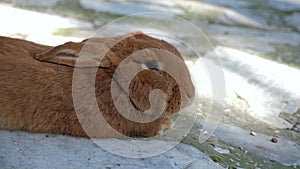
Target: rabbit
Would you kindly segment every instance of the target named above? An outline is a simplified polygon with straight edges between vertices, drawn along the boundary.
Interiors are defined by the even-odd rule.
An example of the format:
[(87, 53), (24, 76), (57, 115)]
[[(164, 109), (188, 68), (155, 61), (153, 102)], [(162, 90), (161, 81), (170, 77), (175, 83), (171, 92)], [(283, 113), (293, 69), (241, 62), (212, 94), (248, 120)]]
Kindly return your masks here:
[[(156, 39), (141, 32), (135, 32), (113, 37), (99, 37), (91, 38), (78, 42), (68, 42), (54, 47), (39, 44), (24, 40), (0, 36), (0, 128), (8, 130), (19, 130), (36, 133), (47, 133), (69, 135), (73, 136), (105, 138), (126, 136), (133, 137), (152, 137), (160, 134), (171, 127), (174, 123), (169, 117), (192, 103), (195, 95), (195, 90), (188, 70), (180, 53), (174, 46), (163, 40)], [(113, 98), (116, 98), (126, 106), (128, 102), (138, 111), (136, 117), (142, 118), (153, 104), (165, 103), (164, 108), (160, 114), (148, 114), (147, 118), (156, 116), (149, 121), (137, 121), (129, 119), (117, 110)], [(168, 73), (160, 70), (158, 61), (161, 56), (148, 49), (157, 49), (166, 51), (174, 58), (179, 58), (179, 62), (172, 68), (180, 74), (181, 88), (176, 80)], [(127, 90), (122, 88), (123, 78), (128, 72), (120, 70), (119, 80), (114, 80), (114, 74), (119, 66), (128, 56), (142, 50), (146, 50), (139, 59), (129, 61), (124, 64), (133, 69), (138, 67), (141, 71), (133, 77)], [(93, 94), (88, 94), (74, 89), (74, 70), (81, 72), (77, 77), (79, 88), (81, 83), (88, 83), (92, 89), (86, 88), (82, 90), (91, 90)], [(151, 100), (151, 90), (160, 89), (166, 97)], [(112, 82), (116, 83), (116, 92), (112, 96)], [(94, 97), (98, 106), (91, 105), (90, 101)], [(128, 96), (127, 102), (122, 99), (121, 94)], [(80, 103), (75, 112), (74, 104)], [(103, 55), (103, 59), (98, 59), (99, 55)], [(86, 45), (90, 42), (95, 45)], [(92, 72), (97, 73), (94, 77)], [(135, 113), (129, 116), (134, 117)], [(96, 44), (101, 44), (99, 48)], [(82, 52), (84, 50), (90, 52)]]

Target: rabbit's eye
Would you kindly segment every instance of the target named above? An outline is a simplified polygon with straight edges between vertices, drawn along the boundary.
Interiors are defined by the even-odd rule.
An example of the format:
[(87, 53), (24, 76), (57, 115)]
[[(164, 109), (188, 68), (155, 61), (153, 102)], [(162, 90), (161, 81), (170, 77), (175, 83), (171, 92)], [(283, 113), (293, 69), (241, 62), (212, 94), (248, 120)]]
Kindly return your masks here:
[(144, 63), (143, 66), (145, 68), (149, 70), (152, 70), (158, 73), (159, 74), (161, 74), (161, 69), (160, 71), (159, 66), (157, 62), (155, 61), (148, 61)]

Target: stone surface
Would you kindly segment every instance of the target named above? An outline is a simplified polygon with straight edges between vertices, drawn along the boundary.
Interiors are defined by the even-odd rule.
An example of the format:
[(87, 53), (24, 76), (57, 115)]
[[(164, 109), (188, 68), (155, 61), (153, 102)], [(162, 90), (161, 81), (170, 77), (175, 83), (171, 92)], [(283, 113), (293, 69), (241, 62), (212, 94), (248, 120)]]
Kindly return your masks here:
[(249, 27), (259, 28), (264, 29), (268, 29), (269, 25), (268, 26), (266, 18), (263, 17), (258, 15), (255, 13), (246, 9), (235, 9), (237, 10), (230, 9), (226, 9), (222, 15), (218, 18), (216, 20), (217, 24), (218, 23), (233, 25), (237, 25), (235, 26), (241, 25)]
[(45, 134), (31, 134), (23, 132), (13, 132), (2, 130), (0, 130), (0, 136), (1, 140), (0, 145), (0, 165), (2, 169), (18, 168), (22, 169), (29, 168), (99, 168), (105, 168), (124, 169), (128, 168), (137, 169), (143, 168), (147, 169), (164, 168), (176, 169), (177, 168), (186, 168), (193, 169), (204, 168), (221, 169), (222, 167), (216, 163), (213, 162), (207, 155), (188, 145), (181, 143), (174, 148), (160, 155), (148, 158), (128, 158), (115, 155), (104, 150), (99, 147), (89, 139), (47, 134), (49, 135), (45, 138)]
[(300, 13), (292, 13), (294, 14), (285, 17), (285, 20), (288, 25), (290, 25), (294, 27), (299, 31), (300, 31)]
[(111, 1), (97, 0), (80, 0), (80, 3), (82, 7), (86, 9), (90, 9), (94, 10), (98, 12), (106, 12), (114, 14), (124, 15), (128, 15), (137, 13), (146, 12), (160, 12), (174, 14), (182, 14), (185, 12), (184, 11), (180, 9), (175, 7), (173, 3), (170, 1), (166, 1), (169, 3), (163, 3), (160, 1), (150, 1), (152, 2), (144, 1), (137, 1), (139, 0), (133, 1), (115, 1), (109, 0)]
[(212, 24), (208, 26), (208, 30), (211, 37), (226, 46), (247, 51), (254, 53), (262, 53), (275, 52), (276, 50), (272, 44), (283, 45), (300, 46), (300, 36), (298, 33), (285, 31), (270, 31), (256, 30), (248, 28), (242, 28), (229, 26), (225, 26), (216, 24)]
[(249, 2), (251, 1), (243, 0), (225, 0), (227, 1), (223, 0), (202, 0), (202, 2), (210, 3), (211, 4), (215, 4), (220, 6), (224, 6), (234, 8), (240, 8), (249, 7), (253, 5)]
[(268, 1), (269, 5), (278, 10), (283, 11), (300, 10), (300, 1), (298, 0), (270, 0)]
[(256, 54), (263, 53), (267, 53), (274, 52), (277, 50), (265, 40), (260, 40), (262, 39), (258, 37), (258, 38), (252, 36), (246, 35), (240, 35), (242, 36), (234, 35), (227, 35), (229, 34), (217, 35), (216, 34), (212, 36), (213, 39), (221, 43), (222, 43), (222, 45), (242, 50), (253, 53), (258, 53)]
[(14, 3), (18, 3), (19, 4), (32, 6), (47, 7), (52, 7), (56, 5), (57, 3), (58, 2), (63, 0), (41, 0), (43, 1), (39, 0), (7, 0)]
[(221, 147), (216, 147), (213, 149), (219, 153), (224, 154), (228, 154), (231, 152), (229, 150), (220, 148)]

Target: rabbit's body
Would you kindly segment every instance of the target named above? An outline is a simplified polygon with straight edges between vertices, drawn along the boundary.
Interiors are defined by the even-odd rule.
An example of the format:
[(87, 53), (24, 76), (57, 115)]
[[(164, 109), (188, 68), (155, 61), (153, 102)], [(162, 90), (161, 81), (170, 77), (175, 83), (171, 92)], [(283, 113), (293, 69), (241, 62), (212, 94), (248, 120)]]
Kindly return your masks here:
[(0, 44), (0, 105), (0, 126), (2, 129), (23, 130), (34, 132), (46, 132), (67, 134), (83, 136), (86, 133), (82, 130), (72, 107), (72, 99), (71, 95), (72, 85), (72, 67), (60, 66), (54, 64), (44, 63), (34, 59), (34, 54), (42, 52), (52, 47), (44, 46), (21, 40), (1, 37)]
[[(0, 128), (12, 130), (23, 130), (31, 132), (41, 132), (79, 136), (106, 137), (116, 137), (117, 135), (108, 130), (108, 126), (100, 121), (96, 124), (92, 123), (93, 119), (89, 119), (89, 113), (88, 106), (79, 106), (79, 111), (84, 112), (88, 112), (85, 116), (86, 121), (82, 121), (78, 120), (78, 114), (75, 113), (74, 102), (72, 95), (72, 83), (74, 67), (74, 62), (69, 62), (68, 56), (72, 58), (76, 57), (85, 44), (85, 41), (78, 43), (69, 42), (65, 44), (55, 47), (45, 46), (22, 40), (4, 37), (0, 37)], [(162, 48), (180, 56), (178, 52), (174, 47), (167, 43), (147, 36), (143, 34), (139, 34), (132, 37), (126, 38), (112, 48), (104, 60), (99, 67), (93, 66), (89, 68), (84, 66), (79, 68), (83, 73), (82, 77), (77, 77), (83, 81), (93, 81), (92, 71), (97, 69), (97, 75), (95, 81), (95, 94), (99, 109), (108, 124), (117, 131), (128, 136), (138, 136), (147, 137), (154, 136), (165, 129), (170, 127), (172, 123), (168, 116), (179, 111), (182, 106), (179, 101), (181, 97), (178, 91), (178, 87), (173, 79), (165, 75), (155, 75), (158, 73), (151, 71), (144, 71), (142, 76), (135, 79), (129, 89), (130, 98), (135, 107), (141, 111), (148, 110), (150, 105), (148, 96), (151, 91), (156, 88), (160, 88), (169, 95), (168, 105), (164, 114), (152, 122), (146, 123), (140, 123), (129, 120), (119, 114), (115, 107), (111, 94), (111, 88), (112, 78), (114, 71), (120, 62), (129, 54), (141, 49), (147, 48)], [(194, 96), (194, 87), (189, 83), (187, 94), (189, 99)], [(88, 135), (81, 123), (87, 123), (88, 128), (93, 131)], [(79, 93), (80, 96), (88, 98), (93, 96), (88, 96), (84, 93)], [(98, 38), (103, 43), (110, 38)], [(165, 87), (161, 87), (161, 85), (169, 85)], [(123, 92), (121, 88), (117, 92)], [(189, 74), (186, 79), (190, 80)], [(152, 78), (150, 82), (146, 81)]]

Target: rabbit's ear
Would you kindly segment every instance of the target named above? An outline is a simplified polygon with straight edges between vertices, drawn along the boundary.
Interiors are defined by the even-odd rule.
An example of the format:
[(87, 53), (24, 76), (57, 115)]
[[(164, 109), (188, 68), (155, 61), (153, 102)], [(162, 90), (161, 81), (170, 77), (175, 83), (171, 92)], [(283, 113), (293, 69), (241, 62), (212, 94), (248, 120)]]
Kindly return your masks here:
[(87, 68), (90, 67), (98, 67), (107, 68), (111, 66), (111, 63), (108, 57), (103, 57), (105, 58), (101, 60), (101, 64), (98, 57), (100, 52), (104, 52), (104, 49), (101, 50), (100, 48), (90, 50), (88, 50), (92, 52), (81, 52), (81, 50), (85, 44), (85, 41), (83, 41), (79, 43), (72, 42), (68, 42), (62, 45), (57, 46), (50, 49), (41, 53), (39, 53), (35, 54), (34, 58), (40, 61), (47, 62), (73, 67)]

